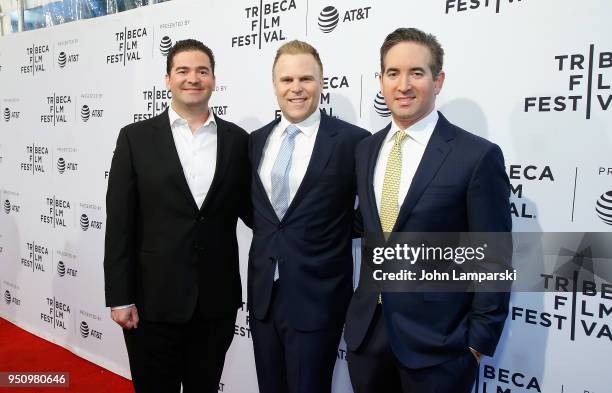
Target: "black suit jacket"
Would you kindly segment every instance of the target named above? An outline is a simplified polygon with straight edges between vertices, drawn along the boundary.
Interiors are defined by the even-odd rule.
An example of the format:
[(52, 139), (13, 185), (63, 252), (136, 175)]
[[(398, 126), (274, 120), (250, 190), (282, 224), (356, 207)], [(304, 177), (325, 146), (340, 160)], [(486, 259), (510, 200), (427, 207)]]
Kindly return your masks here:
[[(400, 210), (393, 232), (510, 232), (512, 227), (509, 204), (510, 186), (504, 167), (503, 155), (499, 147), (450, 123), (439, 113), (439, 118)], [(389, 341), (395, 355), (405, 367), (420, 368), (441, 363), (463, 353), (471, 347), (487, 355), (493, 355), (507, 316), (509, 293), (395, 293), (382, 293), (384, 314)], [(358, 192), (363, 229), (367, 233), (382, 233), (373, 186), (374, 172), (381, 146), (391, 126), (387, 127), (358, 144), (356, 153)], [(359, 284), (351, 302), (347, 315), (345, 338), (349, 349), (357, 350), (365, 338), (377, 304), (377, 293)], [(362, 260), (361, 278), (371, 275), (372, 267)]]
[(289, 323), (294, 329), (309, 331), (340, 325), (344, 322), (346, 309), (352, 292), (352, 266), (351, 232), (355, 200), (354, 153), (357, 143), (369, 134), (365, 130), (321, 112), (321, 120), (311, 158), (305, 175), (283, 219), (279, 220), (264, 189), (258, 170), (266, 142), (278, 119), (251, 134), (249, 149), (252, 166), (253, 239), (249, 255), (248, 286), (248, 299), (252, 318), (265, 319), (269, 307), (274, 275), (275, 261), (279, 260), (280, 292), (289, 305)]
[(159, 322), (185, 322), (192, 316), (198, 303), (202, 315), (212, 318), (233, 314), (241, 304), (241, 293), (236, 226), (238, 216), (249, 224), (249, 191), (250, 169), (247, 157), (248, 133), (234, 124), (215, 117), (217, 125), (217, 162), (212, 184), (202, 206), (197, 206), (188, 187), (174, 142), (167, 111), (158, 116), (126, 126), (120, 131), (110, 170), (106, 200), (107, 218), (104, 261), (106, 304), (110, 307), (135, 303), (141, 319)]

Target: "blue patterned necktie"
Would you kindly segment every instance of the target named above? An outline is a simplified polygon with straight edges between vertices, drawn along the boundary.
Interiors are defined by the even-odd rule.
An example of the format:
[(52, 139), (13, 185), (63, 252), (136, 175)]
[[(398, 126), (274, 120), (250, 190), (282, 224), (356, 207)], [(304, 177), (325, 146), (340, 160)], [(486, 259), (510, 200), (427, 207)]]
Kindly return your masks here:
[(279, 219), (282, 220), (289, 206), (289, 175), (291, 167), (292, 156), (295, 144), (295, 137), (300, 133), (300, 129), (294, 125), (289, 125), (286, 130), (286, 134), (283, 140), (271, 172), (271, 203)]

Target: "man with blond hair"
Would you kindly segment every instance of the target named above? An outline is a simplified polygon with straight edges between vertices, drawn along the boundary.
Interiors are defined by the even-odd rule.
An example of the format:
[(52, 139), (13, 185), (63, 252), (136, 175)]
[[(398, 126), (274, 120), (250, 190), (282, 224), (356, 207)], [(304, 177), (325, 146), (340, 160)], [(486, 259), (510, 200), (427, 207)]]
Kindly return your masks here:
[(290, 41), (279, 48), (273, 63), (273, 88), (283, 115), (250, 135), (249, 150), (252, 168), (253, 239), (249, 256), (248, 297), (257, 373), (261, 393), (303, 392), (308, 393), (330, 392), (333, 371), (347, 306), (352, 293), (352, 269), (351, 236), (355, 202), (354, 153), (356, 144), (369, 134), (364, 130), (317, 110), (323, 85), (322, 64), (316, 49), (305, 42)]

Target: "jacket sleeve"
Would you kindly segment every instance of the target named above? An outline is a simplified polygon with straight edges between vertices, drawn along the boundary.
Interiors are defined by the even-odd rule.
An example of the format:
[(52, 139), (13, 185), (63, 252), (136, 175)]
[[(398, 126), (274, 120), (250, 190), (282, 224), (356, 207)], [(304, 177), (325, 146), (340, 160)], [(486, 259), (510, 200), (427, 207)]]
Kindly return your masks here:
[[(512, 247), (510, 234), (512, 227), (509, 202), (510, 186), (508, 178), (505, 172), (503, 155), (501, 150), (497, 145), (491, 144), (481, 157), (473, 173), (467, 193), (467, 208), (470, 232), (500, 232), (505, 233), (496, 238), (497, 256), (507, 256), (508, 246), (511, 254)], [(488, 356), (492, 356), (500, 338), (508, 312), (510, 293), (506, 292), (475, 292), (473, 298), (471, 311), (469, 317), (469, 333), (468, 342), (470, 347)], [(511, 263), (511, 256), (507, 262)]]
[(136, 219), (138, 212), (136, 177), (132, 160), (132, 152), (126, 129), (120, 131), (112, 160), (106, 197), (106, 221), (104, 269), (106, 305), (110, 307), (131, 304), (135, 303), (136, 283), (136, 244), (137, 234)]

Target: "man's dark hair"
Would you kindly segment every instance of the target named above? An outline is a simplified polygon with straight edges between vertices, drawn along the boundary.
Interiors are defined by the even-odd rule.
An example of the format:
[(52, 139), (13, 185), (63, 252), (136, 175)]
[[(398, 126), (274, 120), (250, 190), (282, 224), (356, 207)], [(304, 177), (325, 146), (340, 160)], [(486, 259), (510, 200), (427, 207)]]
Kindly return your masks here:
[(200, 51), (207, 55), (210, 61), (212, 75), (214, 76), (215, 64), (214, 56), (212, 50), (201, 42), (197, 40), (193, 39), (187, 39), (185, 40), (177, 41), (168, 52), (166, 65), (167, 69), (167, 74), (170, 75), (171, 70), (174, 57), (179, 53), (187, 51)]
[(381, 47), (380, 51), (381, 73), (385, 71), (384, 57), (393, 46), (402, 42), (412, 42), (420, 44), (428, 48), (431, 54), (431, 64), (429, 64), (434, 80), (442, 70), (444, 52), (440, 44), (435, 36), (431, 34), (428, 34), (416, 28), (398, 28), (386, 37)]

